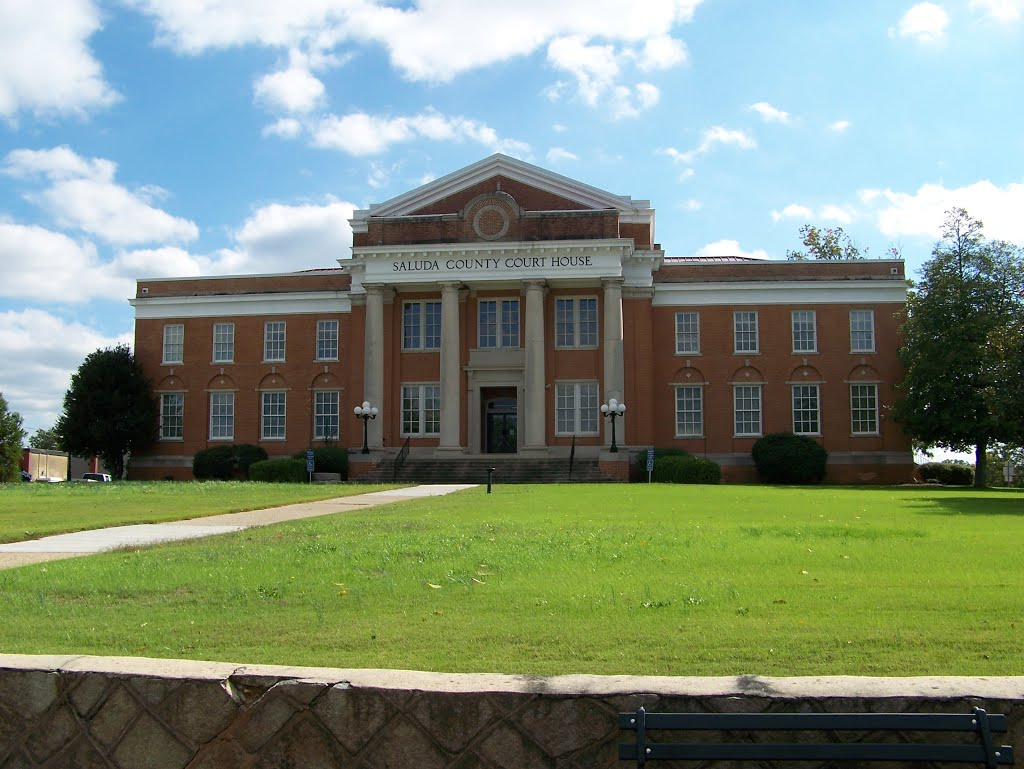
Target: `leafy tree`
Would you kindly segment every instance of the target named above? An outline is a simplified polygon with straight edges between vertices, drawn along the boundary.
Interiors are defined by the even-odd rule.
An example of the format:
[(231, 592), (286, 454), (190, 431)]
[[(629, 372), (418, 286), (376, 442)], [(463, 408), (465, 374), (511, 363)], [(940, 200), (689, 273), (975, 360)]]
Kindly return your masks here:
[(140, 365), (126, 345), (94, 351), (88, 356), (71, 379), (71, 386), (64, 397), (64, 410), (55, 428), (63, 437), (68, 451), (77, 456), (98, 455), (116, 478), (123, 476), (125, 455), (133, 451), (145, 449), (156, 440), (158, 425), (158, 407)]
[(1014, 479), (1010, 485), (1018, 487), (1024, 487), (1024, 447), (1004, 444), (997, 444), (989, 449), (987, 460), (987, 484), (995, 486), (1002, 486), (1007, 485), (1004, 470), (1008, 462), (1012, 462), (1015, 466)]
[(807, 224), (799, 230), (806, 251), (787, 251), (787, 260), (819, 260), (834, 261), (863, 259), (861, 251), (852, 241), (849, 235), (841, 227), (829, 228), (820, 228)]
[(987, 446), (993, 441), (1019, 443), (1024, 434), (1024, 410), (1020, 374), (1024, 359), (1019, 320), (1024, 312), (1024, 254), (1019, 248), (1001, 241), (985, 241), (982, 223), (971, 218), (963, 208), (947, 211), (942, 240), (933, 248), (932, 257), (923, 267), (923, 278), (909, 295), (902, 329), (903, 343), (900, 354), (907, 371), (900, 388), (903, 397), (894, 406), (894, 415), (914, 440), (958, 451), (974, 449), (976, 459), (975, 486), (986, 485)]
[(63, 443), (61, 436), (55, 428), (48, 429), (38, 428), (29, 439), (29, 445), (33, 448), (46, 450), (61, 451)]
[(6, 482), (18, 480), (20, 476), (20, 463), (22, 456), (22, 444), (26, 434), (22, 428), (22, 417), (16, 412), (10, 411), (7, 402), (0, 392), (0, 482)]

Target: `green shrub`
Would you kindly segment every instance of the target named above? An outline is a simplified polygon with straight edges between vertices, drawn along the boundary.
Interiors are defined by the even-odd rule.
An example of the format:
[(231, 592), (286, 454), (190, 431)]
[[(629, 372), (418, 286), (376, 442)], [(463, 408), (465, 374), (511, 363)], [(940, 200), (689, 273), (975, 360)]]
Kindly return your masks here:
[(917, 467), (918, 471), (925, 482), (936, 482), (946, 485), (974, 485), (974, 467), (962, 461), (945, 461), (943, 462), (928, 462)]
[(276, 483), (303, 483), (309, 481), (304, 460), (287, 457), (281, 457), (254, 462), (249, 468), (249, 480)]
[(761, 479), (767, 483), (800, 484), (819, 482), (824, 479), (826, 470), (827, 452), (818, 442), (807, 436), (802, 436), (791, 433), (775, 433), (764, 436), (755, 443), (752, 450), (752, 456)]
[[(635, 482), (642, 481), (646, 482), (647, 478), (647, 449), (641, 449), (630, 467), (630, 481)], [(683, 457), (690, 456), (689, 452), (676, 447), (654, 448), (655, 466), (660, 458), (672, 456), (677, 457)]]
[[(346, 449), (335, 447), (320, 447), (314, 449), (314, 471), (325, 473), (339, 473), (342, 481), (347, 479), (348, 461), (348, 453)], [(300, 459), (305, 463), (306, 451), (295, 453), (294, 458)]]
[(220, 446), (198, 451), (193, 458), (193, 476), (198, 480), (221, 480), (244, 479), (248, 477), (248, 471), (252, 463), (268, 459), (266, 451), (260, 447), (247, 444)]
[(702, 457), (674, 454), (655, 459), (654, 469), (652, 473), (652, 481), (662, 483), (701, 484), (719, 484), (721, 479), (721, 468), (717, 463)]

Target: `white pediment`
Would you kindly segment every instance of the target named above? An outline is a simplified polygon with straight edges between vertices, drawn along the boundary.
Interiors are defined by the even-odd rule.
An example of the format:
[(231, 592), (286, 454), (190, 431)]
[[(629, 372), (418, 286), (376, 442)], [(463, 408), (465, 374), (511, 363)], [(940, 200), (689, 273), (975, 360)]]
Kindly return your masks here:
[(495, 154), (485, 159), (384, 202), (371, 205), (369, 209), (355, 211), (351, 224), (354, 232), (365, 232), (367, 219), (371, 217), (395, 217), (408, 215), (429, 205), (492, 178), (500, 176), (514, 180), (541, 190), (579, 203), (581, 207), (599, 210), (611, 209), (620, 212), (621, 222), (645, 223), (653, 221), (653, 211), (648, 200), (634, 200), (628, 196), (615, 195), (583, 183), (502, 154)]

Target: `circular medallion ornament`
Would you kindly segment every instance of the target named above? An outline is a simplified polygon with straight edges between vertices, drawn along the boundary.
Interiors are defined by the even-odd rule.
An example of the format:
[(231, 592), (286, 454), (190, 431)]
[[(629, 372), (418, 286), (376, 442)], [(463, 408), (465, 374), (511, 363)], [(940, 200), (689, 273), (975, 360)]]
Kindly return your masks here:
[(473, 228), (476, 235), (485, 240), (497, 240), (507, 234), (510, 226), (510, 215), (504, 206), (496, 203), (491, 203), (483, 206), (478, 210), (473, 218)]

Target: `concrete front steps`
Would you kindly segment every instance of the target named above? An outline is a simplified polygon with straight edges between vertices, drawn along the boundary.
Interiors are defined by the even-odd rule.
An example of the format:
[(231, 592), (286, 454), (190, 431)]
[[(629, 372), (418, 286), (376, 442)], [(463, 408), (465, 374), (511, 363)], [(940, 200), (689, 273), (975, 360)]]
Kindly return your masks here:
[(493, 484), (524, 483), (598, 483), (615, 481), (599, 472), (597, 458), (575, 458), (570, 476), (568, 457), (525, 458), (512, 455), (460, 456), (450, 457), (422, 456), (409, 455), (395, 475), (394, 459), (388, 456), (369, 474), (362, 476), (357, 480), (376, 483), (393, 481), (425, 484), (448, 483), (487, 483), (487, 467), (495, 468), (491, 476)]

